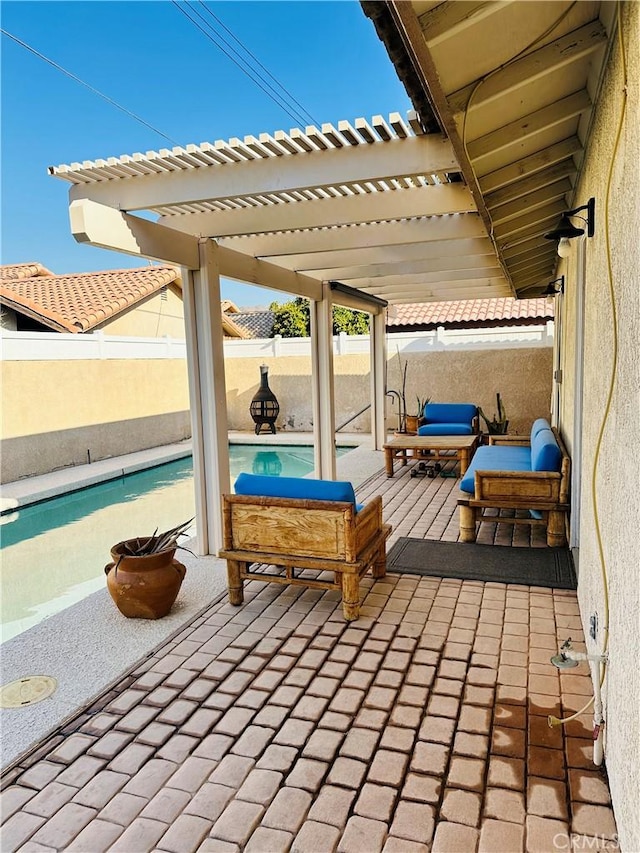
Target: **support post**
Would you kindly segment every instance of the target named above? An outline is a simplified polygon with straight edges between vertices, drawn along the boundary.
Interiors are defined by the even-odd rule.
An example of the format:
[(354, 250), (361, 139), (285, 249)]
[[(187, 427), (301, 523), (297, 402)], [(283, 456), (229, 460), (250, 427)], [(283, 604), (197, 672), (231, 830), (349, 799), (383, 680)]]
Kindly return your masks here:
[(326, 281), (323, 285), (323, 297), (321, 301), (311, 301), (310, 306), (311, 331), (312, 377), (315, 473), (318, 478), (335, 480), (336, 474), (335, 443), (335, 416), (333, 360), (332, 311), (331, 289)]
[(230, 491), (228, 439), (222, 322), (221, 317), (219, 271), (217, 261), (217, 245), (209, 238), (199, 240), (200, 269), (185, 276), (184, 302), (193, 444), (194, 474), (199, 555), (216, 554), (223, 544), (222, 529), (222, 494)]
[(386, 347), (385, 314), (383, 310), (371, 315), (370, 326), (370, 361), (371, 383), (371, 428), (372, 446), (374, 450), (381, 450), (386, 440)]

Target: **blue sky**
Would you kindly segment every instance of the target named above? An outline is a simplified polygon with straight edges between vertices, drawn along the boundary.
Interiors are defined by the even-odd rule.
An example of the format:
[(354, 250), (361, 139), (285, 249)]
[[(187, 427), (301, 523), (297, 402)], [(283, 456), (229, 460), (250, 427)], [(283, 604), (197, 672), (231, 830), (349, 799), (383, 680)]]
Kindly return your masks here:
[[(68, 219), (68, 183), (47, 175), (47, 166), (157, 149), (305, 126), (275, 103), (185, 17), (171, 0), (68, 2), (2, 2), (1, 27), (144, 120), (174, 143), (132, 118), (3, 35), (1, 60), (2, 80), (2, 202), (1, 263), (39, 261), (56, 273), (141, 266), (140, 259), (75, 243), (70, 233)], [(373, 26), (358, 3), (350, 0), (286, 2), (238, 0), (205, 4), (319, 123), (406, 111), (411, 106)], [(265, 304), (279, 296), (270, 291), (222, 280), (222, 295), (242, 306)], [(188, 1), (207, 20), (214, 23), (199, 0)]]

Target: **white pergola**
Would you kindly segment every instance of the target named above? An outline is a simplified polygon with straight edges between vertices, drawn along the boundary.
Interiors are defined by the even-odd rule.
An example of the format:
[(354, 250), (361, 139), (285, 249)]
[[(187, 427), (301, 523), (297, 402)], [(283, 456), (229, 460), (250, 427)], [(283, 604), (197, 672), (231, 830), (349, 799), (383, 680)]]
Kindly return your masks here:
[[(450, 142), (441, 133), (425, 133), (415, 111), (403, 119), (399, 114), (323, 125), (236, 139), (51, 167), (50, 174), (69, 182), (71, 231), (80, 242), (180, 265), (183, 270), (200, 552), (215, 553), (221, 544), (220, 494), (229, 490), (225, 380), (219, 280), (221, 276), (303, 296), (311, 301), (314, 417), (316, 475), (335, 478), (335, 433), (332, 350), (332, 304), (337, 303), (371, 313), (371, 374), (372, 442), (378, 450), (385, 441), (385, 309), (388, 303), (433, 301), (514, 295), (494, 245), (468, 188), (461, 181), (460, 168)], [(156, 223), (135, 213), (140, 210), (158, 215)]]
[(226, 408), (219, 280), (220, 275), (305, 297), (311, 301), (313, 386), (316, 475), (335, 477), (331, 307), (334, 302), (371, 313), (371, 391), (373, 447), (380, 448), (385, 438), (385, 311), (386, 304), (539, 294), (556, 270), (555, 244), (543, 238), (571, 204), (613, 26), (614, 2), (558, 2), (402, 0), (362, 1), (363, 10), (371, 17), (417, 109), (405, 117), (395, 114), (298, 129), (52, 167), (49, 173), (70, 183), (71, 230), (78, 241), (183, 266), (200, 551), (214, 554), (221, 541), (220, 494), (229, 488)]

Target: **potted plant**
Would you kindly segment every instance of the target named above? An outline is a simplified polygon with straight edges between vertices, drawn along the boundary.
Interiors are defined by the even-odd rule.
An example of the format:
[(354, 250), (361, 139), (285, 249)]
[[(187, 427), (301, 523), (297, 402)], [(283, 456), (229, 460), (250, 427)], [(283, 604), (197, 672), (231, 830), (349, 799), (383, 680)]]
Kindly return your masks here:
[(430, 400), (430, 397), (422, 398), (418, 396), (416, 399), (417, 403), (416, 414), (406, 415), (406, 428), (407, 433), (417, 433), (420, 422), (424, 417), (424, 411), (425, 407)]
[(400, 353), (399, 347), (397, 347), (397, 356), (399, 372), (400, 390), (394, 390), (390, 389), (386, 393), (396, 399), (398, 403), (398, 426), (396, 432), (398, 434), (405, 434), (408, 432), (407, 423), (406, 385), (408, 362), (402, 360)]
[(495, 412), (491, 421), (486, 417), (481, 407), (477, 407), (480, 416), (484, 421), (486, 425), (488, 434), (493, 435), (505, 435), (508, 429), (509, 421), (506, 416), (506, 412), (501, 400), (499, 391), (496, 396), (497, 406), (497, 415)]
[(104, 566), (109, 593), (122, 614), (130, 618), (158, 619), (168, 614), (175, 601), (186, 572), (186, 567), (174, 558), (180, 536), (184, 536), (193, 518), (163, 533), (154, 532), (153, 536), (124, 540), (111, 547), (112, 562)]

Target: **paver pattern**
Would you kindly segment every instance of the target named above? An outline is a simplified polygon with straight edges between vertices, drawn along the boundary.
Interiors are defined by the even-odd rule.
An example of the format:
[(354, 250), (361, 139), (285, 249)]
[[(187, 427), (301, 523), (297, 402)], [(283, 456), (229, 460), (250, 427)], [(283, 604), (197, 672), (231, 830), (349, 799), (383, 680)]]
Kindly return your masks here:
[[(616, 849), (616, 830), (605, 774), (592, 764), (591, 716), (585, 712), (561, 728), (548, 728), (547, 715), (570, 715), (584, 706), (592, 692), (586, 665), (559, 673), (548, 661), (569, 633), (576, 649), (584, 648), (576, 594), (570, 591), (391, 574), (382, 580), (364, 579), (361, 619), (345, 624), (337, 592), (247, 583), (243, 607), (215, 602), (109, 691), (5, 775), (1, 850), (7, 851), (104, 851), (186, 853), (193, 851), (332, 853), (420, 853), (547, 853), (554, 850)], [(406, 473), (391, 482), (381, 473), (358, 494), (385, 493), (385, 515), (396, 527), (394, 534), (456, 539), (455, 480), (415, 481)], [(483, 541), (528, 544), (508, 526), (483, 524)]]

